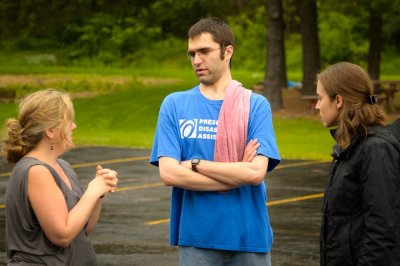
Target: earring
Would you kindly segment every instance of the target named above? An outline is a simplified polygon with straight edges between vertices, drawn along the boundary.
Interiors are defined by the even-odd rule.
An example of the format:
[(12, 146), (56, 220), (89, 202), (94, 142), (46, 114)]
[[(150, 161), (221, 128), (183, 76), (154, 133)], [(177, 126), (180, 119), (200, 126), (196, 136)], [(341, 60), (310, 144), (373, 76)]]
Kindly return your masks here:
[(54, 150), (54, 148), (53, 143), (50, 143), (50, 150)]

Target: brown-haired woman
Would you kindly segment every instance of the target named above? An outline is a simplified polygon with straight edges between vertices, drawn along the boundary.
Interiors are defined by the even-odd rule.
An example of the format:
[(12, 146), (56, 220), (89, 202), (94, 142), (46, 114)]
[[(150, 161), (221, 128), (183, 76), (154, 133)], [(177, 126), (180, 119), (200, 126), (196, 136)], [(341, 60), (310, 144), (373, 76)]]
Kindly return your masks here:
[(56, 90), (50, 89), (36, 92), (23, 99), (19, 106), (19, 119), (8, 119), (2, 142), (2, 154), (8, 162), (15, 165), (8, 182), (6, 193), (6, 242), (7, 254), (10, 259), (9, 265), (96, 265), (96, 259), (93, 247), (88, 237), (97, 223), (102, 205), (102, 197), (105, 193), (115, 190), (118, 180), (115, 171), (98, 166), (93, 180), (89, 183), (86, 192), (79, 183), (75, 173), (69, 164), (58, 157), (73, 147), (72, 133), (76, 126), (74, 122), (74, 112), (72, 102), (67, 94)]
[(317, 75), (317, 92), (319, 99), (316, 107), (319, 111), (324, 127), (337, 127), (331, 132), (337, 143), (333, 148), (333, 161), (325, 190), (320, 243), (321, 265), (381, 265), (400, 265), (400, 143), (384, 125), (386, 117), (380, 107), (376, 105), (377, 99), (373, 94), (373, 86), (368, 74), (359, 66), (344, 61), (331, 66)]

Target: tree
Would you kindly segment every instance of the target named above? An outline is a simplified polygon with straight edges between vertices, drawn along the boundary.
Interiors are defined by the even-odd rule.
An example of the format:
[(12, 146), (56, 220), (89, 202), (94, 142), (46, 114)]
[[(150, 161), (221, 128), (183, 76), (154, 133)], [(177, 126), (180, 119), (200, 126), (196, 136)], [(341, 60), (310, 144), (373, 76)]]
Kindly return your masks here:
[(380, 74), (381, 50), (382, 50), (382, 15), (380, 12), (376, 12), (373, 8), (370, 9), (369, 28), (370, 33), (369, 36), (369, 42), (368, 65), (368, 72), (371, 78), (374, 79), (379, 80)]
[(391, 1), (386, 0), (382, 1), (383, 0), (377, 1), (366, 2), (368, 8), (369, 14), (369, 42), (368, 65), (368, 72), (371, 78), (376, 80), (380, 80), (380, 73), (381, 55), (383, 40), (382, 41), (383, 33), (383, 13), (389, 14), (396, 17), (396, 4)]
[(298, 5), (300, 17), (300, 26), (302, 42), (302, 53), (303, 79), (302, 84), (303, 89), (302, 91), (304, 95), (309, 95), (315, 94), (316, 84), (315, 85), (316, 75), (319, 71), (321, 67), (320, 58), (320, 49), (318, 33), (317, 16), (316, 0), (298, 0)]
[(284, 42), (284, 29), (282, 0), (268, 0), (267, 3), (268, 20), (267, 49), (265, 76), (264, 83), (264, 90), (263, 92), (269, 101), (273, 110), (275, 110), (283, 108), (282, 88), (288, 87), (287, 86), (286, 68)]

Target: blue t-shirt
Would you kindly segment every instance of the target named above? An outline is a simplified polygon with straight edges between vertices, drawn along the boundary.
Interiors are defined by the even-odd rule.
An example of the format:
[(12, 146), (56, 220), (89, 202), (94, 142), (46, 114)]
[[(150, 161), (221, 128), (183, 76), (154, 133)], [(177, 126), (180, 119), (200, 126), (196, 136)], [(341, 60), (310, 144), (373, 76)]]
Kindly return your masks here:
[[(252, 252), (269, 252), (272, 244), (273, 236), (266, 205), (267, 194), (265, 185), (263, 181), (258, 185), (248, 185), (233, 189), (226, 193), (195, 191), (173, 187), (171, 199), (170, 240), (171, 245), (191, 246), (200, 248)], [(169, 157), (181, 161), (196, 158), (213, 161), (217, 124), (222, 100), (210, 100), (204, 97), (197, 86), (188, 91), (172, 93), (165, 98), (161, 106), (150, 160), (151, 164), (158, 166), (158, 158), (163, 157)], [(256, 138), (261, 145), (256, 153), (269, 157), (268, 171), (272, 170), (280, 161), (279, 155), (272, 123), (272, 116), (270, 106), (265, 97), (252, 93), (250, 100), (250, 113), (248, 125), (248, 141)]]

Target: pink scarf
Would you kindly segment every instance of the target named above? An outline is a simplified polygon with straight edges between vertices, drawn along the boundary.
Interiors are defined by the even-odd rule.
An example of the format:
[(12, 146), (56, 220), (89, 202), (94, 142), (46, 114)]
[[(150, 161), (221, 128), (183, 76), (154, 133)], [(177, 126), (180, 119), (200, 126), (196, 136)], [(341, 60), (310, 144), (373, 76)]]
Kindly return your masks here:
[(218, 122), (217, 131), (214, 154), (214, 161), (221, 162), (238, 162), (242, 160), (246, 144), (250, 106), (250, 100), (251, 90), (243, 88), (241, 83), (233, 79), (229, 84), (225, 93), (222, 106), (220, 112)]

